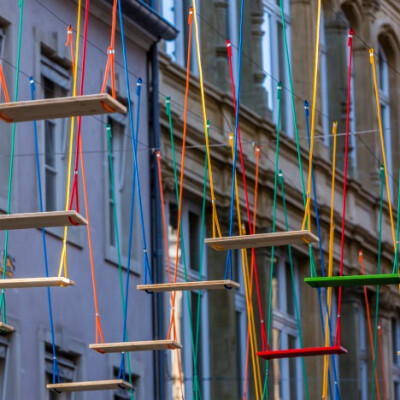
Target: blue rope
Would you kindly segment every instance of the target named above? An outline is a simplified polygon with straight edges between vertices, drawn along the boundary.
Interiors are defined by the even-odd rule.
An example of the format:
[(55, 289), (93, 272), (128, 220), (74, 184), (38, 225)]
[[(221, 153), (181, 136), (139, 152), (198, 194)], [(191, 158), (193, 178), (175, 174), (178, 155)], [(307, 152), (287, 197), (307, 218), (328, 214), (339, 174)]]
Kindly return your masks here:
[[(48, 302), (49, 316), (51, 331), (52, 344), (53, 362), (53, 384), (57, 382), (60, 383), (60, 379), (58, 365), (55, 342), (55, 337), (52, 308), (51, 293), (49, 286), (47, 289), (47, 298)], [(39, 149), (38, 142), (37, 125), (36, 121), (33, 121), (34, 134), (35, 150), (36, 167), (37, 171), (37, 177), (39, 197), (40, 211), (42, 212), (44, 211), (41, 179), (39, 157)], [(42, 238), (44, 258), (45, 273), (46, 277), (49, 277), (48, 259), (47, 252), (46, 237), (44, 228), (42, 228)], [(33, 77), (30, 77), (29, 80), (30, 80), (31, 98), (33, 101), (35, 98), (35, 85)]]
[[(322, 239), (318, 207), (317, 195), (314, 170), (312, 166), (312, 186), (317, 229), (317, 233), (319, 240), (319, 251), (321, 262), (321, 266), (322, 276), (325, 276), (324, 258), (322, 244)], [(308, 145), (310, 148), (310, 131), (309, 116), (310, 118), (309, 104), (307, 100), (305, 100), (304, 105)], [(335, 357), (331, 356), (334, 377), (335, 387), (335, 398), (340, 398), (340, 394), (339, 389), (337, 383), (338, 382), (335, 361)], [(322, 310), (321, 289), (318, 287), (319, 307), (320, 307), (321, 323), (323, 335), (325, 338), (325, 330), (323, 314)], [(329, 316), (329, 311), (328, 306), (325, 301), (328, 321), (329, 331), (331, 334), (332, 330), (331, 320)], [(330, 398), (333, 398), (332, 391), (331, 381), (329, 378), (329, 386)], [(326, 288), (323, 292), (325, 299), (327, 299), (327, 293)], [(330, 345), (333, 346), (333, 339), (330, 333)]]
[[(237, 158), (238, 131), (239, 121), (241, 82), (242, 51), (243, 39), (244, 11), (244, 0), (241, 0), (241, 12), (239, 36), (239, 48), (237, 77), (238, 77), (236, 101), (235, 129), (234, 140), (234, 155), (232, 171), (232, 185), (231, 192), (230, 213), (230, 217), (229, 236), (232, 236), (233, 228), (234, 201), (235, 195), (235, 178)], [(229, 250), (227, 256), (225, 274), (224, 279), (226, 280), (229, 276), (231, 280), (233, 279), (232, 272), (232, 250)]]
[[(137, 110), (136, 131), (133, 131), (133, 121), (129, 88), (128, 91), (129, 115), (130, 116), (133, 148), (134, 156), (134, 161), (132, 183), (130, 212), (129, 229), (128, 250), (127, 273), (125, 292), (125, 298), (123, 322), (123, 341), (127, 341), (127, 316), (129, 293), (130, 278), (132, 245), (133, 233), (134, 209), (135, 197), (136, 179), (138, 184), (138, 189), (139, 203), (141, 215), (141, 220), (142, 234), (144, 238), (143, 243), (143, 248), (145, 259), (145, 276), (147, 276), (148, 266), (147, 253), (145, 237), (143, 215), (141, 205), (141, 198), (139, 177), (137, 173), (137, 162), (136, 162), (139, 125), (140, 117), (139, 119), (141, 100), (141, 95), (142, 79), (138, 77), (137, 84), (137, 88), (136, 92), (137, 98)], [(125, 354), (123, 351), (121, 354), (120, 371), (119, 369), (118, 379), (125, 379), (126, 376), (125, 371)]]

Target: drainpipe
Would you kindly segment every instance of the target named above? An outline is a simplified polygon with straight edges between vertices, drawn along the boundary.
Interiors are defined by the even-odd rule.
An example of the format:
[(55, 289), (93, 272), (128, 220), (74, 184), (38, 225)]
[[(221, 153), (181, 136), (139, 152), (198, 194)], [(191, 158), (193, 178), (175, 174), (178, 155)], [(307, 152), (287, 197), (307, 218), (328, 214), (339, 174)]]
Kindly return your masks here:
[[(150, 156), (150, 163), (152, 203), (152, 231), (153, 267), (153, 278), (155, 282), (163, 282), (163, 258), (162, 215), (160, 203), (160, 192), (158, 182), (157, 166), (155, 156), (152, 152)], [(149, 86), (150, 116), (150, 135), (151, 148), (160, 149), (160, 113), (158, 97), (159, 89), (159, 67), (157, 43), (154, 43), (150, 49), (149, 56), (151, 78), (151, 86)], [(163, 351), (153, 351), (155, 372), (154, 377), (155, 399), (166, 400), (165, 369), (165, 355)], [(153, 339), (164, 339), (165, 334), (164, 311), (164, 302), (163, 293), (153, 293)], [(150, 6), (155, 8), (155, 1), (151, 0)]]

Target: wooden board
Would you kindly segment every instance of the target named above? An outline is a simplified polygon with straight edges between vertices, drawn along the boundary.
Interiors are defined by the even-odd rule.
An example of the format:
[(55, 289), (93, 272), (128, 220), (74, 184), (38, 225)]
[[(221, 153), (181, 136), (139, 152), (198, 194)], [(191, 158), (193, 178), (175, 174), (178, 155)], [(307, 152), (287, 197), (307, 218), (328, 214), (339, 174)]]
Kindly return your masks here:
[[(16, 122), (30, 121), (48, 119), (63, 118), (75, 116), (96, 115), (116, 112), (121, 113), (126, 113), (126, 107), (108, 94), (95, 94), (82, 96), (54, 98), (4, 103), (0, 104), (0, 118), (9, 123)], [(103, 104), (108, 108), (106, 109)]]
[(75, 282), (69, 279), (62, 277), (51, 277), (49, 278), (32, 278), (10, 279), (0, 279), (0, 289), (26, 288), (50, 287), (59, 286), (63, 287), (76, 285)]
[(373, 285), (371, 286), (383, 285), (400, 284), (400, 276), (397, 274), (376, 274), (374, 275), (350, 275), (344, 276), (322, 277), (305, 278), (304, 281), (312, 287), (314, 288), (325, 287), (353, 287), (364, 286)]
[(54, 391), (58, 393), (65, 392), (92, 391), (101, 390), (115, 390), (119, 388), (129, 390), (134, 388), (126, 381), (119, 379), (113, 380), (91, 381), (74, 382), (55, 384), (47, 384), (46, 388)]
[(184, 291), (187, 290), (207, 290), (226, 289), (239, 288), (240, 284), (231, 280), (214, 280), (212, 281), (207, 281), (185, 282), (169, 283), (157, 284), (137, 285), (137, 290), (143, 291), (154, 292)]
[(6, 324), (2, 322), (0, 322), (0, 334), (13, 333), (15, 329), (10, 325)]
[(124, 342), (107, 343), (97, 344), (90, 344), (88, 348), (104, 353), (134, 352), (143, 351), (171, 350), (181, 349), (182, 345), (174, 341), (170, 340), (155, 340), (151, 341)]
[(268, 233), (248, 235), (214, 238), (209, 238), (205, 239), (205, 243), (209, 246), (219, 251), (223, 250), (251, 248), (278, 246), (301, 244), (316, 242), (319, 242), (318, 237), (311, 232), (306, 230), (301, 230), (299, 231), (292, 231)]
[(73, 226), (73, 224), (70, 219), (76, 224), (83, 225), (87, 225), (87, 220), (74, 210), (67, 211), (61, 211), (41, 212), (29, 213), (7, 214), (0, 214), (0, 230), (28, 229), (33, 228), (37, 228)]

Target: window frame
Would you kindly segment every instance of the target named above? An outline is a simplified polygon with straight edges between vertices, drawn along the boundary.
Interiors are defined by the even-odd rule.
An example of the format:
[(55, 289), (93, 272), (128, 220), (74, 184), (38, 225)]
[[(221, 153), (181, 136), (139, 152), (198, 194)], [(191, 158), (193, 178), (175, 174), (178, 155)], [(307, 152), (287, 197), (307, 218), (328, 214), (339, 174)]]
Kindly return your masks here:
[(3, 376), (0, 375), (0, 400), (6, 400), (7, 390), (7, 385), (9, 381), (8, 376), (9, 378), (10, 356), (10, 344), (6, 336), (0, 335), (0, 346), (4, 347), (5, 349), (4, 353), (5, 353), (4, 357), (0, 357), (2, 360), (3, 358), (4, 366)]
[[(129, 199), (131, 195), (131, 190), (132, 180), (125, 182), (123, 172), (127, 167), (127, 152), (133, 151), (129, 135), (129, 121), (127, 115), (112, 114), (108, 116), (108, 122), (112, 121), (125, 127), (124, 130), (122, 144), (124, 150), (122, 153), (121, 170), (117, 172), (121, 175), (116, 180), (116, 158), (113, 152), (114, 183), (115, 187), (117, 213), (120, 243), (121, 246), (121, 239), (124, 235), (122, 223), (122, 190), (129, 190)], [(104, 164), (105, 168), (104, 191), (105, 216), (104, 220), (105, 234), (105, 260), (115, 265), (118, 265), (118, 254), (116, 244), (112, 245), (111, 240), (109, 223), (111, 219), (110, 210), (110, 205), (112, 205), (112, 199), (110, 196), (111, 191), (110, 172), (107, 137), (104, 134), (104, 142), (105, 156)], [(131, 256), (130, 272), (139, 276), (142, 274), (141, 263), (143, 251), (141, 247), (139, 251), (132, 251)], [(137, 188), (136, 188), (134, 208), (135, 206), (134, 217), (134, 231), (140, 232), (140, 222), (139, 217), (135, 214), (138, 208), (137, 193)], [(121, 247), (121, 258), (122, 268), (126, 270), (128, 263), (128, 257), (124, 255)], [(114, 147), (112, 143), (112, 151), (114, 151)], [(135, 106), (132, 102), (132, 108)], [(140, 244), (142, 239), (140, 235)], [(132, 174), (128, 175), (132, 178)], [(130, 210), (127, 212), (130, 214)], [(136, 179), (135, 184), (137, 185)]]
[[(290, 90), (288, 90), (289, 82), (289, 73), (286, 60), (286, 54), (279, 47), (277, 41), (279, 30), (281, 28), (282, 43), (284, 43), (283, 29), (279, 6), (271, 0), (263, 0), (264, 18), (262, 25), (262, 29), (264, 33), (262, 41), (262, 68), (267, 75), (263, 83), (265, 89), (267, 93), (267, 101), (268, 107), (272, 113), (272, 118), (275, 124), (278, 118), (278, 108), (277, 91), (278, 77), (282, 72), (283, 76), (278, 78), (283, 83), (282, 93), (282, 99), (281, 118), (280, 125), (285, 134), (290, 138), (294, 138), (294, 132)], [(291, 43), (291, 39), (292, 22), (290, 12), (290, 2), (285, 0), (284, 8), (286, 32), (288, 40), (288, 44), (289, 56), (292, 57)], [(281, 56), (283, 65), (280, 65), (280, 58)], [(268, 53), (265, 51), (269, 49)]]
[[(295, 314), (291, 316), (288, 311), (286, 294), (287, 282), (287, 268), (289, 268), (289, 260), (287, 255), (277, 252), (275, 254), (276, 261), (274, 264), (274, 269), (277, 273), (278, 286), (277, 291), (279, 308), (272, 307), (272, 330), (277, 330), (279, 333), (279, 343), (280, 349), (289, 349), (289, 336), (294, 337), (296, 342), (296, 348), (300, 347), (300, 339), (298, 335), (296, 318)], [(282, 377), (290, 377), (290, 359), (281, 359), (279, 360), (274, 360), (272, 364), (272, 368), (276, 369), (276, 363), (279, 363), (279, 386), (282, 394), (282, 398), (292, 398), (290, 381), (283, 381)], [(296, 378), (296, 385), (297, 400), (303, 400), (304, 397), (303, 392), (302, 369), (301, 358), (295, 358)], [(300, 313), (301, 308), (299, 294), (299, 283), (298, 266), (294, 258), (293, 261), (294, 274), (298, 308)]]

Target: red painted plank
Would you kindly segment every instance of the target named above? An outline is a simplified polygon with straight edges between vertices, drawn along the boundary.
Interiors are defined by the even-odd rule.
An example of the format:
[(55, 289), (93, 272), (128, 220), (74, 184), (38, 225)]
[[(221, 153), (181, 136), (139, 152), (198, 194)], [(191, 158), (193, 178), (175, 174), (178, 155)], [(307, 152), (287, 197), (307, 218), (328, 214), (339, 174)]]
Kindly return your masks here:
[(348, 350), (340, 346), (331, 346), (329, 347), (318, 347), (295, 349), (280, 350), (268, 351), (263, 351), (256, 353), (260, 357), (268, 360), (272, 359), (289, 358), (299, 357), (318, 356), (322, 355), (343, 354), (347, 354)]

